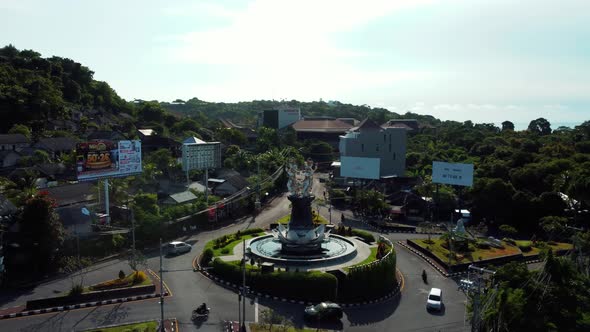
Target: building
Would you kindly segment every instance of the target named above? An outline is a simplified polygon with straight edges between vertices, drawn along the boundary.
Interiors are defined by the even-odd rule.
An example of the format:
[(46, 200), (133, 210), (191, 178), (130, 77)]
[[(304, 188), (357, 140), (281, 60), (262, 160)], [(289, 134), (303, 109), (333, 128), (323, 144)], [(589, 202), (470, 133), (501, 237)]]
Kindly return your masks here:
[(21, 157), (21, 155), (17, 152), (13, 150), (1, 150), (0, 153), (0, 168), (7, 168), (14, 167), (17, 165), (18, 161)]
[(403, 128), (389, 127), (385, 128), (377, 124), (373, 121), (369, 119), (365, 119), (359, 126), (351, 129), (344, 135), (340, 136), (340, 175), (344, 177), (371, 179), (378, 179), (392, 177), (402, 177), (405, 173), (406, 145), (406, 139), (407, 129)]
[(389, 127), (396, 128), (394, 127), (401, 128), (405, 128), (411, 132), (418, 132), (420, 128), (420, 126), (419, 122), (415, 119), (392, 119), (383, 124), (382, 127), (387, 128), (391, 128)]
[(259, 112), (258, 117), (258, 127), (266, 127), (276, 129), (281, 129), (286, 127), (300, 120), (301, 118), (301, 112), (299, 108), (292, 107), (288, 106), (280, 106), (270, 110), (266, 110)]
[(236, 171), (227, 169), (223, 169), (218, 171), (215, 178), (210, 178), (208, 181), (214, 184), (213, 193), (218, 196), (226, 196), (234, 194), (239, 191), (249, 186), (248, 181)]
[(76, 149), (77, 140), (67, 137), (54, 137), (52, 138), (42, 138), (34, 145), (34, 149), (42, 150), (47, 152), (52, 159), (62, 154), (69, 153)]
[(339, 147), (340, 136), (346, 134), (350, 129), (354, 127), (350, 122), (346, 122), (333, 118), (305, 118), (292, 124), (292, 127), (297, 134), (297, 139), (299, 140), (314, 139), (323, 141), (328, 143), (335, 148)]
[(25, 148), (30, 146), (30, 140), (22, 134), (0, 134), (0, 151), (10, 150), (18, 152)]
[(181, 192), (175, 193), (168, 196), (163, 202), (163, 204), (172, 205), (174, 205), (190, 203), (197, 201), (197, 196), (190, 191), (183, 191)]
[(221, 167), (221, 144), (218, 142), (206, 142), (195, 137), (189, 137), (182, 142), (182, 166), (184, 171), (194, 170), (213, 169)]

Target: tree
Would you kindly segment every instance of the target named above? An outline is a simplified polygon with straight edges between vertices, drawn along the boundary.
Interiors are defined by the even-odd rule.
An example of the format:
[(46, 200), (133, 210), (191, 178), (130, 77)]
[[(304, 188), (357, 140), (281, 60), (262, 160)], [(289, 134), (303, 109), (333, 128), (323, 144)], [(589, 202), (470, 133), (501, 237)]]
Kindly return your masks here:
[(567, 218), (554, 216), (545, 216), (540, 219), (540, 225), (543, 230), (547, 235), (550, 240), (559, 240), (564, 238), (568, 238), (566, 233), (567, 229), (566, 226), (567, 222)]
[(29, 139), (31, 138), (32, 132), (31, 134), (31, 130), (28, 126), (21, 124), (14, 124), (10, 130), (7, 132), (10, 134), (21, 134)]
[(500, 125), (502, 125), (502, 129), (500, 130), (503, 132), (510, 131), (514, 131), (515, 127), (513, 123), (510, 121), (505, 121)]
[(20, 233), (25, 241), (23, 245), (32, 255), (32, 259), (31, 263), (37, 272), (44, 273), (48, 272), (57, 267), (58, 250), (62, 248), (64, 237), (64, 231), (63, 226), (54, 210), (55, 202), (45, 194), (39, 194), (27, 200), (21, 212), (17, 217), (17, 221), (20, 226)]
[(499, 226), (499, 230), (506, 236), (508, 237), (512, 237), (517, 234), (517, 230), (513, 226), (505, 224), (503, 224)]
[(273, 147), (278, 147), (279, 141), (277, 131), (274, 129), (266, 127), (262, 127), (258, 129), (258, 137), (256, 143), (257, 151), (262, 152), (270, 150)]
[(143, 255), (141, 251), (134, 249), (130, 251), (128, 258), (128, 264), (132, 270), (136, 272), (142, 267), (146, 268), (147, 264), (147, 260), (145, 256)]
[(539, 118), (535, 120), (533, 120), (530, 122), (527, 130), (532, 133), (534, 133), (540, 135), (547, 135), (551, 134), (551, 127), (550, 122), (543, 118)]

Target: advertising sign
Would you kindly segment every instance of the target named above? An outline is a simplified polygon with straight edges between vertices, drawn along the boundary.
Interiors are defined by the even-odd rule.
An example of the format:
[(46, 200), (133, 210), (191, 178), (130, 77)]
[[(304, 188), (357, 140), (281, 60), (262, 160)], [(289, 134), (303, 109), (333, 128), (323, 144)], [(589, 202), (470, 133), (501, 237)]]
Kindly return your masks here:
[(77, 176), (79, 181), (89, 181), (103, 178), (120, 177), (142, 173), (141, 148), (141, 141), (137, 140), (129, 141), (118, 141), (98, 140), (96, 141), (78, 143), (76, 147), (76, 168)]
[(183, 143), (182, 148), (182, 168), (184, 171), (191, 170), (215, 169), (221, 167), (221, 147), (219, 142), (204, 142), (200, 143)]
[(354, 178), (371, 179), (380, 179), (380, 158), (374, 158), (351, 157), (341, 156), (341, 167), (340, 172), (341, 176), (346, 177)]
[(472, 187), (473, 183), (473, 175), (474, 169), (472, 164), (450, 163), (434, 161), (432, 168), (432, 182), (435, 183), (464, 186)]

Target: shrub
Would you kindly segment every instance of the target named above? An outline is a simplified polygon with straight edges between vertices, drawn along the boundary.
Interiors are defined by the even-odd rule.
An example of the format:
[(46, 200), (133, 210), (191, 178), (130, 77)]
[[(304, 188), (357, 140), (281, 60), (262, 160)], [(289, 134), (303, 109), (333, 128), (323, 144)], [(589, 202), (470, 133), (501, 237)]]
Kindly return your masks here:
[(83, 287), (81, 284), (77, 284), (72, 286), (68, 294), (70, 296), (74, 296), (79, 295), (83, 293)]
[(516, 244), (515, 240), (514, 240), (510, 238), (504, 238), (501, 240), (507, 243), (512, 245), (516, 245)]
[(518, 245), (519, 249), (523, 252), (527, 252), (531, 251), (532, 247), (530, 243), (529, 245), (528, 243), (526, 244), (520, 244)]
[(206, 266), (208, 266), (210, 262), (213, 257), (213, 250), (210, 248), (209, 248), (204, 251), (202, 256), (201, 259), (201, 265)]
[(555, 241), (548, 241), (547, 244), (551, 246), (556, 246), (558, 243)]
[(434, 241), (430, 239), (425, 239), (427, 240), (423, 240), (423, 243), (428, 244), (432, 244), (436, 243)]
[(225, 248), (221, 250), (221, 253), (225, 255), (225, 254), (229, 254), (230, 250), (227, 248)]
[(253, 229), (248, 229), (241, 231), (241, 234), (244, 235), (255, 234), (262, 233), (263, 231), (263, 229), (259, 228), (251, 228)]
[(133, 284), (138, 284), (143, 282), (148, 279), (147, 278), (146, 274), (142, 271), (135, 271), (133, 277)]
[(118, 276), (119, 279), (123, 279), (125, 278), (125, 274), (123, 270), (120, 270)]
[(351, 235), (357, 236), (362, 238), (364, 242), (369, 243), (371, 243), (375, 241), (375, 239), (374, 237), (371, 233), (364, 231), (356, 229), (352, 229), (351, 231)]

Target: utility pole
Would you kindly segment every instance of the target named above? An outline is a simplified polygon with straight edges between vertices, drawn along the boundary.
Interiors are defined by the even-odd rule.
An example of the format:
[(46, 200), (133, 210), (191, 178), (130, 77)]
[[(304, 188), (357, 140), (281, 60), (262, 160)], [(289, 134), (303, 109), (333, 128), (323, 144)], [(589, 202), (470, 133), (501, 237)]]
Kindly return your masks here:
[(261, 209), (260, 194), (260, 165), (259, 158), (257, 158), (257, 194), (255, 204), (255, 208), (257, 212)]
[[(473, 315), (471, 319), (471, 332), (480, 332), (481, 328), (481, 297), (484, 290), (485, 292), (484, 275), (488, 274), (493, 277), (496, 272), (488, 269), (478, 267), (472, 264), (468, 268), (468, 279), (462, 279), (460, 282), (459, 288), (467, 293), (472, 295), (473, 301)], [(471, 274), (473, 270), (475, 279), (471, 281)]]
[(163, 264), (162, 245), (162, 241), (161, 237), (159, 242), (160, 248), (160, 267), (159, 271), (160, 281), (160, 298), (161, 320), (161, 324), (160, 324), (162, 332), (165, 332), (164, 321), (164, 298), (163, 277)]
[(240, 328), (240, 332), (246, 332), (245, 322), (246, 318), (245, 318), (246, 296), (246, 251), (245, 238), (243, 241), (243, 247), (242, 278), (242, 302), (243, 300), (242, 307), (242, 323)]
[(105, 222), (106, 224), (110, 224), (109, 196), (109, 187), (108, 178), (106, 178), (105, 177), (104, 182), (105, 208), (106, 218)]

